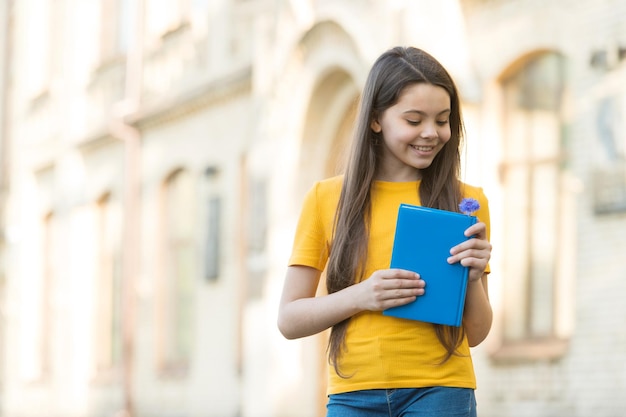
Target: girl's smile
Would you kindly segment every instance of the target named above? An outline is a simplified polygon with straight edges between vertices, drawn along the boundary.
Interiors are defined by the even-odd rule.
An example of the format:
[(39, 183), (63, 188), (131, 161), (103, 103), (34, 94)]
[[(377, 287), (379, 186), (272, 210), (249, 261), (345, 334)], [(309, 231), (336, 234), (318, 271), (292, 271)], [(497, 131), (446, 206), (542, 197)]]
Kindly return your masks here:
[(425, 146), (411, 145), (409, 146), (416, 150), (419, 154), (423, 155), (427, 155), (431, 154), (435, 147), (431, 146)]

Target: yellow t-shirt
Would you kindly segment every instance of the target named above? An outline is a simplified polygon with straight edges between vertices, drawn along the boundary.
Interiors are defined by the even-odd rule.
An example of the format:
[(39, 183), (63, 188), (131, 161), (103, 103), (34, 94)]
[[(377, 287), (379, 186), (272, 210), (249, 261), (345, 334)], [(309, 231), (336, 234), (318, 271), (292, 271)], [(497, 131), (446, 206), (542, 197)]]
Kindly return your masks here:
[[(475, 388), (475, 377), (468, 344), (466, 338), (458, 349), (459, 355), (454, 355), (447, 362), (440, 364), (446, 352), (437, 337), (432, 324), (385, 316), (380, 312), (365, 311), (353, 316), (349, 323), (346, 336), (346, 350), (340, 358), (340, 371), (349, 378), (343, 378), (336, 374), (333, 367), (329, 366), (329, 379), (328, 394), (370, 389), (414, 388), (436, 386)], [(293, 251), (288, 265), (304, 265), (323, 271), (327, 262), (332, 235), (332, 227), (343, 178), (339, 176), (316, 183), (306, 196), (295, 236)], [(372, 190), (372, 217), (367, 258), (364, 276), (366, 280), (375, 270), (389, 268), (398, 207), (402, 203), (419, 205), (418, 189), (420, 182), (391, 182), (375, 181)], [(482, 189), (463, 184), (462, 189), (464, 197), (472, 197), (479, 201), (480, 209), (475, 214), (482, 222), (486, 223), (489, 236), (489, 214), (487, 200)]]

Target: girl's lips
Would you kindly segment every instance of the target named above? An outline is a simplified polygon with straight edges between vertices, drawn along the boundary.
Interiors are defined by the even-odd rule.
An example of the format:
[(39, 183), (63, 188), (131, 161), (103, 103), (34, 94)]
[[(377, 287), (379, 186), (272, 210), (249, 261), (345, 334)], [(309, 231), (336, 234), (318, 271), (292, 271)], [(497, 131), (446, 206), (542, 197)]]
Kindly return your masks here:
[(416, 151), (425, 152), (429, 152), (433, 151), (435, 147), (433, 146), (426, 146), (410, 145), (412, 148), (418, 150)]

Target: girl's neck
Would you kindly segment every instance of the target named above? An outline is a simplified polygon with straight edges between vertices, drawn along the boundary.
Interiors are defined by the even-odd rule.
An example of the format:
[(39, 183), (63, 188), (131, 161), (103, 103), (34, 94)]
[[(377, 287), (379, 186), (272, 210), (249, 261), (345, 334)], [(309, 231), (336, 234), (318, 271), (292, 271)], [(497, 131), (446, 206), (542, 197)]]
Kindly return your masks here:
[(421, 174), (418, 169), (417, 171), (413, 171), (390, 173), (380, 172), (375, 175), (375, 180), (379, 181), (388, 182), (413, 182), (421, 180)]

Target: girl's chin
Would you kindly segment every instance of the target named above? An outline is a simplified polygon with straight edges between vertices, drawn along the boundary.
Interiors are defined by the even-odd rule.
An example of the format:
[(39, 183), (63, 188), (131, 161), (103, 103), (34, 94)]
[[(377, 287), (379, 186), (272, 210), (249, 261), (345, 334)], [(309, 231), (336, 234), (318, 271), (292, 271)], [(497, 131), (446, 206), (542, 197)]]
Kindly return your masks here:
[(421, 158), (418, 160), (414, 160), (410, 165), (415, 168), (421, 170), (421, 169), (425, 169), (431, 166), (434, 159), (430, 158)]

